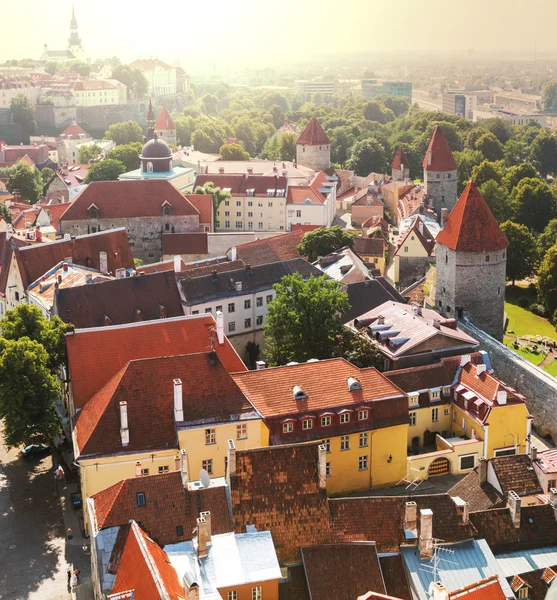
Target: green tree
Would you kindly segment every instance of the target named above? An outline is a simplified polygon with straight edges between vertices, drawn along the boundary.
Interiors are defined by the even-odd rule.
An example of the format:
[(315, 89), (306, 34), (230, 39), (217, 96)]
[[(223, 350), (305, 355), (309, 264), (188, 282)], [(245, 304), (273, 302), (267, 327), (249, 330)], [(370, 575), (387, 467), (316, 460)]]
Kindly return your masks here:
[(4, 422), (4, 441), (9, 448), (29, 443), (38, 439), (44, 439), (54, 448), (54, 436), (60, 432), (60, 425), (55, 408), (55, 402), (61, 392), (59, 381), (48, 367), (49, 357), (44, 347), (37, 341), (24, 337), (17, 340), (0, 339), (0, 417)]
[(366, 104), (363, 112), (365, 120), (372, 121), (376, 121), (382, 124), (395, 120), (395, 115), (393, 111), (387, 108), (382, 104), (376, 100), (372, 100)]
[(223, 144), (219, 150), (222, 160), (229, 161), (249, 161), (250, 157), (249, 153), (245, 150), (241, 144)]
[(556, 200), (547, 184), (543, 181), (537, 178), (524, 178), (514, 189), (511, 195), (511, 201), (513, 202), (516, 216), (516, 221), (527, 226), (531, 230), (535, 232), (542, 232), (550, 221), (557, 216), (557, 211)]
[(549, 249), (557, 243), (557, 219), (552, 219), (547, 225), (541, 234), (538, 236), (537, 241), (538, 257), (541, 262)]
[(276, 104), (270, 106), (266, 111), (271, 115), (274, 127), (278, 129), (278, 128), (282, 126), (284, 121), (284, 113), (280, 107)]
[(458, 166), (457, 174), (458, 186), (458, 194), (462, 193), (467, 184), (472, 177), (472, 172), (474, 167), (480, 164), (484, 161), (483, 155), (478, 150), (467, 150), (460, 152), (456, 152), (453, 154)]
[(27, 202), (33, 204), (37, 202), (41, 197), (43, 192), (43, 183), (39, 169), (29, 166), (23, 162), (19, 162), (9, 176), (6, 186), (9, 192), (13, 194), (17, 193), (20, 196)]
[(142, 142), (144, 137), (142, 129), (137, 122), (130, 120), (129, 121), (116, 123), (112, 124), (105, 133), (105, 137), (114, 141), (116, 145), (127, 144), (134, 142)]
[(497, 162), (492, 162), (485, 160), (478, 165), (473, 167), (471, 177), (478, 187), (488, 181), (493, 180), (500, 184), (503, 176), (503, 171), (502, 164)]
[(367, 176), (370, 172), (383, 173), (387, 170), (387, 165), (385, 149), (376, 139), (372, 137), (358, 142), (353, 146), (350, 157), (346, 165), (347, 169), (352, 170), (359, 176)]
[(201, 99), (202, 104), (204, 109), (207, 114), (212, 115), (217, 114), (218, 108), (218, 99), (215, 95), (209, 94), (205, 94)]
[(58, 68), (58, 64), (55, 62), (47, 62), (44, 68), (45, 72), (52, 76), (57, 72)]
[(12, 222), (12, 217), (10, 212), (6, 205), (2, 203), (0, 203), (0, 218), (2, 218), (7, 222), (5, 223), (11, 224)]
[(538, 270), (538, 294), (540, 299), (549, 313), (552, 315), (557, 308), (557, 243), (549, 248), (545, 255), (541, 264)]
[(342, 166), (347, 162), (350, 149), (354, 145), (355, 137), (351, 127), (345, 126), (339, 126), (330, 130), (328, 134), (331, 141), (331, 161)]
[(213, 150), (214, 144), (213, 140), (209, 137), (205, 131), (198, 129), (193, 134), (191, 139), (191, 143), (196, 150), (203, 152), (212, 152)]
[(149, 84), (144, 74), (138, 69), (132, 68), (128, 65), (117, 64), (113, 69), (112, 74), (112, 78), (117, 80), (127, 86), (128, 90), (128, 95), (134, 94), (139, 97), (144, 97), (147, 93)]
[(71, 71), (85, 78), (89, 76), (91, 72), (91, 67), (89, 64), (82, 61), (77, 61), (71, 64)]
[(538, 174), (534, 166), (530, 163), (523, 163), (511, 167), (506, 170), (502, 180), (503, 186), (507, 189), (509, 193), (517, 186), (522, 179), (529, 178), (537, 178)]
[(99, 157), (102, 151), (102, 149), (96, 144), (92, 144), (90, 145), (83, 145), (79, 148), (78, 155), (78, 163), (83, 164), (88, 164), (90, 160), (93, 160)]
[(360, 335), (352, 333), (350, 330), (346, 329), (337, 337), (337, 348), (335, 352), (335, 356), (344, 358), (351, 363), (360, 368), (374, 367), (382, 371), (384, 358), (380, 351), (366, 339)]
[(11, 120), (16, 126), (18, 137), (21, 142), (29, 142), (28, 138), (37, 131), (37, 124), (35, 120), (35, 108), (32, 103), (28, 100), (26, 96), (22, 94), (19, 94), (11, 100), (10, 107)]
[(311, 262), (317, 261), (318, 257), (325, 256), (346, 246), (352, 247), (354, 235), (354, 232), (344, 229), (340, 225), (335, 225), (331, 227), (321, 227), (312, 231), (307, 233), (297, 247), (297, 251), (301, 256), (305, 256)]
[(506, 221), (501, 224), (501, 229), (508, 239), (506, 274), (508, 279), (515, 285), (515, 281), (531, 276), (533, 274), (536, 260), (536, 243), (535, 239), (526, 226), (510, 221)]
[(500, 118), (491, 118), (481, 121), (481, 127), (486, 130), (494, 134), (501, 144), (505, 144), (513, 137), (513, 126), (508, 121), (504, 121)]
[(294, 161), (296, 158), (296, 145), (298, 137), (295, 133), (286, 132), (280, 136), (278, 149), (279, 155), (279, 159), (285, 161)]
[(127, 172), (135, 170), (140, 167), (140, 156), (143, 146), (143, 144), (139, 142), (131, 142), (133, 143), (120, 145), (106, 153), (105, 159), (112, 159), (121, 162), (124, 166)]
[(507, 220), (511, 218), (513, 214), (513, 207), (506, 189), (495, 180), (488, 180), (479, 187), (481, 193), (491, 211), (499, 223)]
[(529, 145), (525, 141), (521, 140), (511, 139), (504, 145), (504, 158), (506, 166), (514, 166), (519, 165), (528, 161), (530, 153)]
[(350, 309), (346, 293), (341, 291), (339, 283), (326, 277), (311, 277), (305, 281), (300, 273), (284, 276), (281, 282), (275, 285), (276, 296), (268, 307), (267, 321), (264, 327), (266, 344), (266, 358), (271, 366), (282, 365), (291, 361), (304, 362), (312, 358), (325, 359), (334, 356), (337, 349), (337, 337), (343, 333), (344, 327), (340, 315)]
[(497, 161), (504, 158), (503, 147), (501, 143), (493, 133), (489, 132), (480, 137), (476, 142), (475, 149), (481, 152), (488, 161)]
[(126, 169), (123, 163), (117, 160), (111, 159), (104, 159), (99, 162), (92, 165), (89, 169), (87, 176), (84, 181), (84, 183), (89, 183), (97, 181), (116, 181), (120, 175), (126, 172)]
[(242, 142), (247, 152), (251, 155), (255, 155), (255, 132), (250, 118), (244, 117), (237, 120), (234, 129), (234, 133), (235, 137), (238, 141)]
[(56, 174), (54, 170), (47, 167), (45, 167), (40, 172), (43, 185), (42, 195), (46, 194), (46, 190), (54, 178), (55, 178)]
[(530, 148), (530, 154), (531, 160), (536, 166), (543, 177), (557, 172), (557, 138), (552, 134), (547, 132), (543, 132), (535, 138)]
[(263, 106), (267, 111), (271, 106), (276, 105), (285, 113), (288, 111), (288, 102), (284, 95), (277, 91), (269, 90), (263, 98)]
[(543, 85), (542, 92), (542, 101), (545, 112), (550, 112), (552, 113), (557, 112), (557, 80), (552, 80), (547, 82)]
[(385, 107), (393, 111), (396, 117), (400, 117), (408, 111), (410, 105), (405, 98), (388, 96), (384, 99), (383, 103)]
[(229, 199), (231, 196), (230, 192), (222, 190), (220, 187), (214, 187), (214, 183), (209, 181), (202, 186), (197, 186), (195, 189), (195, 194), (208, 194), (212, 196), (213, 200), (213, 211), (214, 221), (216, 225), (216, 217), (218, 209), (222, 201)]

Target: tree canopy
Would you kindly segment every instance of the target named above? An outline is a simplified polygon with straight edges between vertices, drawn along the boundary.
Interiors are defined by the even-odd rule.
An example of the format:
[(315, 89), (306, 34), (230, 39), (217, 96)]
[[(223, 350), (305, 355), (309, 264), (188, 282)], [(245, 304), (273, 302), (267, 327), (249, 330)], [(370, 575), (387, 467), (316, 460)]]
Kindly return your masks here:
[(245, 150), (241, 144), (225, 144), (219, 149), (219, 153), (224, 161), (243, 161), (251, 159), (249, 153)]
[(353, 243), (354, 233), (345, 229), (338, 225), (326, 228), (321, 227), (305, 234), (297, 248), (298, 254), (306, 257), (311, 262), (316, 261), (318, 257), (325, 256), (343, 247), (347, 246), (351, 247)]
[(358, 176), (366, 176), (371, 172), (383, 173), (386, 170), (387, 164), (385, 152), (380, 143), (374, 138), (370, 138), (356, 143), (353, 148), (351, 155), (347, 163), (347, 168), (354, 171)]
[(500, 225), (501, 229), (506, 236), (509, 242), (507, 250), (507, 263), (506, 267), (507, 277), (514, 285), (516, 281), (533, 275), (536, 259), (536, 240), (525, 225), (521, 225), (512, 221), (505, 221)]
[(89, 169), (87, 176), (84, 181), (84, 183), (89, 183), (97, 181), (116, 181), (120, 175), (126, 172), (126, 169), (123, 163), (117, 160), (107, 158), (102, 160), (99, 162), (92, 165)]
[(16, 192), (27, 202), (32, 204), (37, 202), (42, 197), (43, 191), (43, 181), (39, 170), (22, 162), (19, 162), (9, 176), (6, 187), (10, 193), (15, 194)]
[(134, 94), (140, 97), (145, 96), (148, 90), (148, 81), (143, 73), (138, 69), (132, 68), (128, 65), (117, 64), (112, 71), (112, 78), (117, 80), (127, 86), (128, 90), (128, 95)]
[(37, 124), (35, 120), (35, 108), (32, 103), (28, 100), (26, 96), (22, 94), (18, 94), (11, 100), (10, 107), (11, 120), (15, 124), (19, 139), (22, 142), (29, 143), (29, 136), (34, 134), (37, 130)]
[(134, 142), (142, 142), (144, 137), (143, 132), (138, 123), (130, 119), (129, 121), (116, 123), (112, 124), (105, 133), (105, 137), (114, 141), (116, 145), (127, 144)]
[(94, 160), (100, 156), (102, 149), (96, 144), (92, 144), (88, 145), (83, 145), (79, 148), (78, 155), (78, 163), (83, 164), (88, 164), (90, 160)]
[(545, 111), (554, 113), (557, 112), (557, 80), (552, 80), (547, 82), (543, 85), (542, 92), (542, 101)]
[(143, 146), (143, 144), (139, 142), (131, 142), (133, 143), (119, 145), (115, 148), (107, 152), (104, 159), (112, 159), (121, 162), (124, 166), (127, 172), (135, 170), (140, 167), (140, 156)]
[(551, 219), (557, 216), (557, 202), (548, 185), (543, 181), (537, 178), (527, 178), (520, 181), (511, 194), (511, 199), (515, 209), (516, 221), (527, 226), (527, 227), (535, 232), (542, 232), (545, 228)]
[(216, 227), (216, 217), (218, 209), (222, 201), (229, 199), (231, 196), (230, 192), (222, 190), (220, 187), (215, 187), (213, 182), (208, 181), (202, 186), (197, 186), (195, 189), (195, 194), (208, 194), (212, 196), (213, 200), (213, 213), (215, 225)]
[(538, 294), (540, 299), (550, 314), (553, 314), (557, 308), (557, 243), (549, 248), (545, 255), (541, 264), (538, 270)]

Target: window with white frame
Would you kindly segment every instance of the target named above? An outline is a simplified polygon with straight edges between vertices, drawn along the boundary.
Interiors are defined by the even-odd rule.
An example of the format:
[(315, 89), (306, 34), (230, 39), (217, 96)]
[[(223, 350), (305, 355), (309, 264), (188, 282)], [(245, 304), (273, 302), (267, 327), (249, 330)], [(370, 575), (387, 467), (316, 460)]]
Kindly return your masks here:
[(227, 600), (238, 600), (238, 591), (236, 590), (232, 590), (234, 591), (228, 591), (227, 596)]
[(326, 477), (330, 477), (331, 475), (331, 463), (329, 462), (327, 462), (325, 471)]
[(257, 586), (252, 588), (252, 600), (262, 600), (263, 597), (262, 592), (262, 588), (261, 586)]
[(409, 402), (409, 406), (411, 407), (415, 407), (419, 406), (419, 394), (417, 393), (413, 393), (408, 395)]
[(358, 460), (358, 465), (359, 471), (367, 470), (368, 468), (368, 456), (360, 456)]
[(302, 424), (302, 429), (304, 430), (308, 430), (313, 428), (313, 420), (308, 418), (309, 419), (303, 419)]
[(329, 416), (325, 416), (321, 417), (321, 426), (323, 427), (330, 426), (331, 424), (331, 417)]
[(202, 468), (210, 475), (214, 474), (213, 473), (213, 460), (211, 459), (207, 459), (202, 461)]
[(141, 471), (141, 476), (148, 476), (149, 474), (149, 468), (142, 468)]
[(291, 422), (285, 422), (287, 423), (283, 423), (283, 433), (289, 433), (293, 432), (293, 423)]
[(349, 423), (350, 421), (350, 413), (345, 412), (345, 413), (340, 414), (340, 423), (342, 424)]
[(229, 303), (228, 306), (228, 313), (232, 313), (235, 312), (235, 304), (233, 303)]
[(369, 437), (367, 432), (364, 432), (359, 434), (359, 448), (368, 447), (368, 437)]
[(168, 465), (158, 466), (158, 472), (159, 474), (168, 473), (169, 471), (169, 467)]
[(369, 418), (369, 410), (367, 409), (362, 409), (358, 411), (358, 419), (359, 421), (366, 420)]
[(416, 426), (417, 422), (417, 413), (415, 412), (410, 412), (409, 415), (409, 426)]
[(508, 447), (506, 448), (495, 449), (494, 454), (495, 457), (504, 456), (516, 455), (516, 448), (514, 447)]
[(345, 451), (350, 449), (350, 440), (349, 436), (341, 436), (340, 445), (340, 449), (341, 451)]
[(475, 455), (466, 455), (460, 457), (460, 470), (473, 469), (475, 466)]
[(432, 418), (432, 422), (438, 422), (439, 420), (439, 407), (438, 409), (437, 407), (432, 409), (432, 414), (431, 412)]
[(214, 428), (210, 428), (205, 430), (205, 440), (206, 445), (209, 445), (216, 444), (216, 432)]
[(247, 439), (248, 436), (247, 431), (247, 424), (243, 423), (245, 424), (241, 424), (237, 425), (237, 434), (236, 436), (238, 440), (245, 439)]

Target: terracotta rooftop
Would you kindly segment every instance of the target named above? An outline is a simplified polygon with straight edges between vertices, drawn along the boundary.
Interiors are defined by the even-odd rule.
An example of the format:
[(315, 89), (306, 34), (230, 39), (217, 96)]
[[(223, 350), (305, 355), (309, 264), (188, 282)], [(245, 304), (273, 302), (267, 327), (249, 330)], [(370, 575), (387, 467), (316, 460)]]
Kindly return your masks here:
[(67, 127), (62, 131), (61, 135), (65, 135), (67, 137), (71, 136), (74, 139), (79, 139), (79, 135), (83, 135), (88, 138), (91, 137), (81, 126), (76, 123), (73, 123)]
[[(78, 453), (80, 457), (178, 447), (177, 427), (184, 424), (191, 425), (213, 424), (233, 420), (259, 418), (256, 412), (242, 393), (214, 352), (132, 360), (121, 369), (88, 401), (78, 415), (75, 427)], [(177, 378), (181, 380), (184, 411), (184, 420), (176, 424), (174, 410), (174, 382)], [(129, 427), (129, 443), (124, 447), (121, 442), (119, 405), (126, 401)]]
[(54, 266), (70, 257), (74, 263), (95, 269), (100, 271), (100, 252), (106, 252), (107, 258), (108, 271), (113, 274), (119, 268), (134, 268), (134, 262), (125, 228), (120, 228), (82, 236), (78, 236), (69, 240), (62, 240), (18, 248), (15, 253), (23, 285), (26, 288)]
[(387, 593), (389, 596), (405, 600), (411, 600), (411, 594), (406, 577), (401, 575), (404, 571), (404, 567), (402, 558), (400, 554), (381, 556), (379, 560)]
[(412, 225), (407, 231), (405, 236), (401, 238), (396, 251), (395, 254), (404, 257), (404, 253), (401, 251), (407, 239), (416, 237), (430, 257), (435, 247), (435, 239), (422, 219), (418, 216)]
[(185, 233), (162, 233), (162, 254), (166, 256), (171, 255), (208, 255), (208, 236), (207, 232), (189, 232)]
[(56, 313), (67, 323), (71, 323), (78, 328), (98, 327), (180, 316), (184, 314), (174, 272), (171, 270), (163, 272), (122, 278), (107, 282), (102, 285), (85, 285), (69, 288), (61, 288), (55, 293)]
[(207, 194), (189, 194), (185, 196), (189, 202), (200, 212), (200, 218), (199, 220), (200, 224), (210, 225), (210, 230), (213, 231), (213, 199), (211, 195)]
[(28, 241), (14, 237), (8, 238), (6, 232), (2, 232), (0, 235), (0, 297), (5, 296), (6, 286), (7, 285), (8, 273), (12, 257), (12, 244), (18, 247), (22, 247), (28, 245)]
[(319, 487), (318, 466), (318, 443), (288, 445), (236, 451), (236, 473), (231, 476), (230, 488), (234, 528), (237, 533), (246, 532), (246, 525), (255, 525), (258, 531), (267, 530), (271, 532), (280, 564), (300, 562), (300, 547), (333, 542), (325, 486)]
[(440, 126), (438, 125), (434, 131), (423, 161), (423, 168), (429, 171), (457, 171), (457, 165), (449, 146)]
[(118, 534), (111, 558), (109, 569), (116, 573), (115, 582), (106, 600), (130, 598), (134, 600), (152, 600), (158, 598), (163, 598), (167, 600), (185, 600), (184, 584), (171, 564), (165, 551), (146, 535), (135, 521), (122, 527)]
[(345, 541), (360, 541), (375, 540), (379, 553), (398, 552), (401, 544), (406, 543), (404, 527), (404, 519), (406, 502), (413, 501), (417, 503), (418, 521), (421, 509), (431, 509), (433, 513), (433, 537), (443, 539), (447, 544), (470, 539), (475, 536), (475, 530), (472, 524), (465, 525), (455, 503), (448, 494), (430, 495), (363, 497), (335, 499), (328, 500), (336, 537)]
[[(557, 473), (557, 449), (551, 449), (542, 452), (538, 452), (537, 457), (537, 465), (543, 473)], [(1, 293), (1, 287), (0, 290)]]
[[(90, 497), (94, 507), (95, 522), (97, 530), (126, 524), (131, 520), (138, 521), (149, 536), (161, 545), (177, 543), (195, 538), (196, 519), (201, 511), (211, 511), (212, 534), (219, 534), (232, 531), (232, 525), (225, 486), (215, 486), (193, 490), (185, 490), (180, 470), (174, 472), (137, 477), (123, 480)], [(144, 493), (145, 503), (138, 506), (137, 493)]]
[(520, 509), (520, 527), (514, 527), (509, 508), (495, 508), (490, 510), (470, 513), (470, 520), (476, 529), (478, 537), (484, 538), (495, 553), (554, 545), (557, 538), (557, 520), (555, 516), (555, 509), (549, 504), (525, 506)]
[(93, 204), (98, 209), (98, 219), (138, 218), (143, 217), (162, 217), (163, 205), (170, 204), (171, 216), (199, 216), (199, 212), (184, 195), (167, 180), (110, 181), (100, 181), (91, 183), (77, 195), (67, 210), (59, 219), (63, 222), (89, 219), (89, 210)]
[(279, 582), (279, 600), (310, 600), (309, 592), (307, 582), (303, 565), (288, 566), (288, 579)]
[(524, 496), (542, 494), (543, 492), (532, 464), (530, 456), (525, 454), (496, 457), (489, 460), (489, 464), (493, 467), (504, 496), (507, 497), (508, 492), (512, 490), (516, 492), (519, 496)]
[(321, 600), (355, 599), (371, 590), (382, 594), (386, 592), (376, 547), (374, 542), (364, 542), (362, 543), (338, 543), (304, 547), (301, 551), (309, 590), (311, 597)]
[(479, 191), (474, 182), (470, 181), (451, 212), (445, 225), (437, 237), (437, 242), (455, 251), (468, 252), (476, 252), (499, 251), (504, 250), (508, 245), (508, 241)]
[(236, 246), (237, 257), (252, 267), (286, 260), (301, 258), (296, 249), (304, 236), (304, 232), (298, 230), (264, 239), (257, 240)]
[(497, 576), (491, 576), (469, 585), (449, 592), (448, 600), (505, 600), (505, 594), (502, 589)]
[(319, 121), (314, 116), (312, 118), (298, 139), (296, 144), (303, 145), (308, 145), (313, 146), (330, 144), (330, 141)]
[(66, 346), (74, 407), (79, 409), (115, 375), (132, 360), (155, 357), (180, 355), (186, 353), (201, 353), (210, 352), (214, 348), (221, 362), (229, 372), (244, 371), (246, 367), (226, 337), (222, 345), (217, 343), (215, 331), (215, 320), (209, 315), (188, 316), (116, 326), (76, 330), (71, 334), (66, 335)]
[(528, 600), (545, 600), (548, 594), (549, 587), (556, 575), (557, 565), (550, 567), (538, 569), (509, 578), (511, 587), (515, 593), (522, 587), (527, 587), (529, 591)]
[(448, 492), (451, 497), (459, 497), (463, 500), (469, 503), (469, 510), (476, 512), (505, 506), (506, 502), (506, 497), (501, 494), (488, 482), (480, 483), (477, 468), (474, 471), (468, 474), (463, 478), (452, 488)]
[(176, 130), (176, 126), (166, 107), (163, 107), (155, 125), (155, 130)]
[(398, 147), (392, 162), (392, 169), (400, 170), (401, 164), (408, 168), (410, 167), (410, 163), (406, 156), (402, 147)]
[(171, 66), (159, 59), (137, 59), (128, 65), (132, 68), (136, 68), (142, 71), (153, 71), (158, 68), (170, 71), (174, 69)]

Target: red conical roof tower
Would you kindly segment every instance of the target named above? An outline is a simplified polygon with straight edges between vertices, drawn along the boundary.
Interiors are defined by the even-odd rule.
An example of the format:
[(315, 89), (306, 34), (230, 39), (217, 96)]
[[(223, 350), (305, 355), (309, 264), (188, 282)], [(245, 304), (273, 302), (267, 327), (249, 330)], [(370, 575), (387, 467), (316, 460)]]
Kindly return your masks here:
[(423, 161), (423, 168), (428, 171), (457, 171), (457, 165), (446, 139), (439, 125), (435, 129)]
[(309, 122), (297, 141), (297, 145), (308, 145), (313, 146), (330, 144), (330, 141), (323, 128), (317, 119), (314, 116)]
[(403, 147), (399, 147), (394, 157), (391, 165), (392, 169), (400, 170), (402, 164), (407, 168), (409, 168), (409, 162), (402, 148)]

